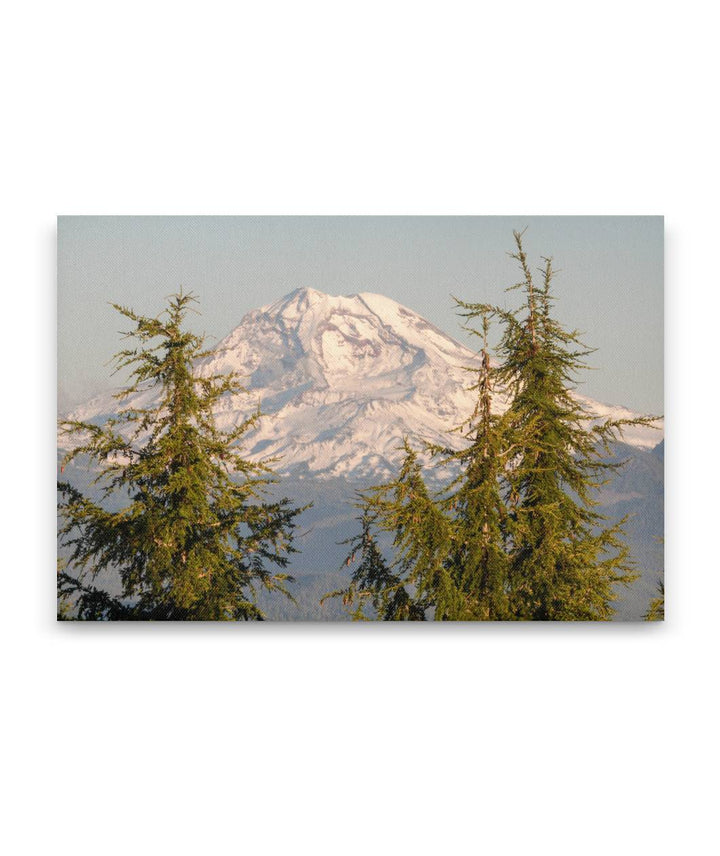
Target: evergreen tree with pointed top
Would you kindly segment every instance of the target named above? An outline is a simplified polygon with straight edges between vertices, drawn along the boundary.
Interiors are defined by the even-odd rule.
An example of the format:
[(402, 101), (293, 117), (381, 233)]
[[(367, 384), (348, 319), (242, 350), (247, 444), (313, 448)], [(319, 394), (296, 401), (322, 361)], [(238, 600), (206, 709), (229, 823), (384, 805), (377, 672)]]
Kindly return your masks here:
[[(219, 430), (212, 410), (224, 396), (245, 392), (235, 374), (209, 375), (199, 372), (196, 362), (209, 355), (202, 338), (184, 329), (183, 321), (195, 297), (182, 293), (170, 298), (167, 310), (158, 317), (145, 317), (117, 304), (113, 306), (135, 326), (127, 336), (135, 339), (139, 346), (122, 350), (115, 357), (116, 370), (130, 369), (131, 384), (115, 397), (121, 401), (140, 391), (158, 390), (158, 404), (125, 408), (102, 426), (77, 420), (60, 423), (63, 431), (79, 439), (62, 464), (85, 455), (101, 469), (95, 481), (102, 497), (94, 501), (67, 482), (59, 482), (60, 543), (69, 550), (68, 567), (57, 575), (60, 603), (72, 603), (75, 617), (81, 620), (250, 620), (264, 617), (254, 601), (257, 586), (288, 593), (285, 585), (293, 579), (282, 571), (288, 563), (296, 517), (303, 509), (293, 508), (289, 500), (269, 501), (268, 490), (275, 478), (267, 464), (252, 463), (243, 457), (239, 442), (261, 415), (257, 411), (232, 431)], [(115, 597), (95, 583), (102, 571), (118, 575), (122, 591)], [(110, 498), (121, 499), (119, 511), (108, 510)]]
[(407, 581), (390, 569), (378, 546), (373, 524), (373, 515), (366, 506), (361, 517), (361, 530), (360, 534), (344, 542), (349, 544), (350, 548), (345, 562), (346, 566), (355, 565), (349, 586), (327, 594), (321, 600), (321, 605), (330, 598), (340, 597), (352, 620), (425, 620), (425, 607), (408, 593)]
[[(493, 374), (487, 347), (488, 319), (483, 319), (481, 369), (467, 369), (477, 373), (477, 382), (469, 388), (478, 392), (476, 408), (467, 421), (456, 428), (469, 444), (461, 451), (430, 445), (426, 449), (442, 464), (456, 467), (459, 473), (446, 488), (434, 495), (425, 484), (417, 452), (404, 440), (404, 459), (397, 478), (361, 494), (363, 529), (346, 561), (353, 563), (358, 545), (368, 546), (348, 588), (332, 593), (328, 597), (341, 595), (346, 606), (357, 605), (352, 617), (368, 617), (362, 610), (362, 601), (370, 599), (380, 620), (425, 620), (502, 620), (509, 617), (508, 560), (505, 548), (506, 515), (500, 489), (505, 451), (503, 420), (492, 412)], [(393, 560), (388, 567), (372, 536), (373, 529), (393, 535)]]
[[(438, 618), (457, 611), (457, 593), (446, 561), (450, 540), (450, 522), (426, 486), (416, 452), (403, 440), (404, 459), (397, 478), (360, 494), (360, 505), (362, 509), (362, 533), (355, 539), (351, 539), (351, 549), (345, 564), (353, 564), (356, 554), (360, 555), (360, 564), (347, 588), (330, 593), (325, 597), (341, 596), (353, 618), (368, 618), (362, 604), (372, 605), (378, 620), (424, 620), (431, 614)], [(386, 562), (377, 544), (377, 537), (392, 536), (393, 561)]]
[(491, 365), (488, 347), (489, 318), (486, 313), (482, 318), (481, 332), (469, 327), (471, 332), (482, 337), (481, 360), (477, 383), (469, 388), (477, 392), (476, 406), (470, 418), (456, 429), (469, 444), (459, 451), (434, 449), (444, 464), (458, 464), (459, 472), (441, 503), (452, 518), (451, 551), (447, 561), (457, 590), (457, 609), (445, 616), (453, 620), (502, 620), (509, 617), (509, 566), (506, 548), (508, 518), (501, 492), (502, 479), (507, 456), (504, 418), (493, 413), (492, 406), (496, 372)]
[[(439, 463), (455, 465), (459, 471), (447, 489), (431, 496), (424, 482), (418, 457), (405, 440), (405, 458), (398, 478), (363, 495), (364, 526), (394, 533), (394, 560), (388, 565), (380, 554), (374, 555), (372, 576), (363, 570), (352, 585), (341, 592), (349, 605), (370, 591), (382, 608), (393, 593), (401, 591), (427, 617), (443, 620), (604, 620), (611, 617), (616, 586), (636, 579), (624, 537), (624, 519), (611, 524), (597, 511), (595, 493), (619, 464), (607, 461), (612, 445), (626, 425), (652, 424), (652, 418), (594, 421), (574, 396), (575, 379), (591, 351), (583, 346), (576, 331), (566, 331), (554, 317), (551, 285), (555, 272), (550, 258), (543, 258), (542, 283), (537, 288), (523, 247), (521, 233), (515, 232), (516, 251), (509, 255), (519, 263), (523, 279), (508, 290), (522, 289), (523, 301), (517, 312), (486, 304), (455, 301), (468, 322), (481, 318), (483, 343), (475, 409), (468, 422), (458, 427), (468, 444), (458, 452), (449, 447), (427, 446)], [(486, 342), (490, 319), (499, 320), (503, 331), (499, 347), (500, 365), (492, 368)], [(501, 388), (511, 402), (502, 418), (492, 413), (494, 389)], [(376, 618), (387, 619), (391, 614), (379, 607)]]
[(494, 314), (503, 323), (498, 379), (511, 397), (506, 426), (508, 447), (514, 451), (504, 474), (508, 484), (507, 507), (509, 516), (510, 610), (512, 617), (521, 620), (599, 620), (611, 618), (616, 583), (629, 584), (635, 577), (623, 536), (623, 520), (609, 525), (596, 509), (594, 493), (618, 464), (605, 461), (611, 445), (627, 424), (649, 424), (649, 419), (592, 421), (573, 393), (575, 377), (584, 366), (584, 358), (591, 352), (581, 343), (577, 331), (566, 331), (554, 317), (551, 285), (555, 272), (550, 258), (543, 258), (542, 284), (537, 288), (522, 243), (522, 233), (515, 232), (516, 251), (510, 254), (522, 271), (522, 281), (511, 287), (523, 290), (523, 304), (516, 313), (481, 304), (463, 304), (467, 316)]

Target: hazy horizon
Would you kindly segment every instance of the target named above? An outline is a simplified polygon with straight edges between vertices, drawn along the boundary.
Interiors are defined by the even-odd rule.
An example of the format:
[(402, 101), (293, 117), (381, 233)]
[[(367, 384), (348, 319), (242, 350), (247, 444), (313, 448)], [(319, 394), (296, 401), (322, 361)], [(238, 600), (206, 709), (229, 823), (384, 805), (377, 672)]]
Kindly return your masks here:
[(527, 228), (524, 243), (533, 267), (549, 254), (560, 271), (555, 282), (557, 316), (565, 326), (583, 330), (586, 344), (597, 349), (589, 360), (596, 370), (583, 374), (580, 392), (598, 400), (660, 415), (663, 409), (663, 222), (662, 217), (58, 217), (58, 408), (63, 411), (117, 385), (108, 362), (122, 345), (119, 333), (129, 328), (109, 303), (128, 305), (142, 314), (155, 315), (163, 309), (166, 296), (183, 288), (197, 293), (201, 315), (192, 318), (193, 329), (208, 334), (210, 345), (228, 335), (246, 313), (304, 286), (335, 295), (377, 291), (419, 313), (462, 344), (475, 346), (461, 329), (451, 297), (515, 306), (515, 297), (504, 289), (518, 280), (514, 261), (506, 255), (513, 247), (512, 230)]

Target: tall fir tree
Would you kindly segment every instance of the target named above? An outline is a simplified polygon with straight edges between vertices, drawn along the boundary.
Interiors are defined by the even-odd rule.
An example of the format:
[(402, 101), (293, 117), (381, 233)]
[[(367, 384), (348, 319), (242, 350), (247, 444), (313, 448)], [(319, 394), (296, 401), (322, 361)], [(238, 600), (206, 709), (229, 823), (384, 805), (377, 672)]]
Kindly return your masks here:
[(445, 617), (454, 620), (502, 620), (509, 617), (509, 567), (506, 547), (508, 518), (501, 493), (502, 479), (508, 453), (506, 442), (505, 419), (495, 414), (492, 409), (496, 371), (491, 365), (488, 347), (489, 317), (483, 314), (481, 332), (470, 328), (471, 332), (482, 337), (481, 362), (476, 385), (470, 388), (477, 392), (476, 406), (470, 418), (456, 429), (469, 445), (459, 451), (448, 449), (432, 449), (443, 464), (457, 465), (458, 473), (441, 503), (452, 519), (451, 551), (447, 561), (457, 590), (457, 609)]
[[(439, 463), (457, 467), (457, 474), (446, 490), (434, 495), (426, 487), (417, 455), (405, 440), (405, 459), (397, 479), (373, 489), (363, 497), (365, 536), (373, 529), (394, 533), (392, 562), (387, 564), (373, 541), (372, 561), (366, 563), (366, 554), (350, 586), (340, 592), (348, 605), (371, 597), (377, 618), (386, 620), (399, 614), (385, 607), (397, 593), (417, 614), (441, 620), (605, 620), (611, 617), (618, 584), (628, 584), (636, 578), (623, 533), (624, 519), (610, 524), (597, 510), (596, 491), (620, 464), (608, 462), (611, 447), (626, 425), (652, 424), (652, 418), (594, 421), (574, 394), (575, 380), (591, 351), (581, 344), (578, 332), (565, 330), (554, 317), (551, 284), (555, 273), (550, 258), (543, 259), (541, 286), (537, 288), (522, 243), (522, 233), (515, 232), (516, 251), (510, 254), (519, 264), (523, 279), (508, 290), (523, 289), (523, 304), (516, 313), (489, 304), (457, 302), (460, 313), (470, 323), (480, 318), (483, 343), (475, 409), (467, 422), (457, 428), (468, 444), (458, 452), (449, 446), (427, 446)], [(499, 320), (503, 331), (498, 350), (500, 365), (491, 367), (487, 341), (490, 319)], [(492, 412), (495, 389), (501, 389), (511, 402), (502, 417)]]
[[(198, 371), (197, 362), (213, 353), (204, 349), (203, 338), (183, 329), (184, 318), (195, 297), (182, 293), (171, 298), (167, 310), (156, 318), (142, 316), (125, 307), (113, 306), (135, 325), (131, 334), (139, 346), (120, 351), (115, 358), (116, 370), (129, 369), (131, 382), (116, 398), (121, 402), (139, 391), (158, 390), (157, 405), (122, 407), (118, 415), (101, 426), (77, 420), (60, 423), (63, 431), (78, 438), (76, 447), (64, 458), (63, 466), (82, 455), (101, 470), (95, 482), (101, 498), (92, 499), (66, 481), (59, 482), (60, 542), (68, 553), (68, 565), (58, 573), (58, 591), (64, 617), (71, 602), (75, 618), (82, 620), (247, 620), (264, 618), (255, 601), (257, 586), (286, 593), (291, 577), (283, 572), (291, 552), (295, 518), (303, 509), (293, 507), (288, 499), (269, 501), (269, 486), (276, 480), (268, 465), (248, 462), (238, 444), (261, 415), (257, 411), (230, 432), (217, 429), (213, 409), (223, 397), (244, 391), (236, 374), (209, 376)], [(103, 571), (118, 577), (121, 593), (117, 597), (96, 583)]]
[[(469, 388), (477, 393), (477, 405), (468, 420), (456, 428), (468, 444), (463, 450), (430, 445), (425, 448), (441, 464), (457, 470), (457, 475), (445, 489), (433, 494), (426, 485), (417, 452), (404, 440), (404, 458), (397, 478), (362, 494), (363, 533), (354, 540), (346, 563), (353, 564), (357, 554), (362, 558), (348, 587), (327, 596), (340, 596), (354, 618), (367, 617), (362, 604), (371, 604), (378, 620), (501, 620), (508, 617), (508, 561), (505, 549), (506, 523), (500, 480), (505, 457), (503, 420), (492, 412), (493, 374), (487, 347), (488, 319), (484, 318), (482, 330), (483, 344), (479, 369), (467, 369), (477, 374), (477, 382)], [(377, 545), (373, 532), (392, 534), (393, 560), (388, 566)]]
[(598, 511), (595, 493), (619, 464), (606, 462), (610, 447), (628, 424), (649, 424), (649, 419), (593, 421), (573, 393), (576, 378), (590, 352), (581, 342), (577, 331), (566, 331), (553, 315), (552, 281), (555, 274), (551, 259), (543, 258), (542, 284), (537, 288), (522, 243), (522, 233), (515, 232), (516, 251), (510, 254), (517, 261), (523, 278), (509, 290), (522, 289), (523, 305), (516, 313), (483, 304), (463, 304), (466, 317), (494, 315), (503, 323), (503, 334), (499, 347), (498, 379), (512, 399), (507, 415), (507, 442), (514, 452), (505, 473), (508, 482), (510, 614), (518, 620), (604, 620), (612, 616), (617, 584), (628, 584), (636, 577), (623, 536), (624, 519), (610, 525)]

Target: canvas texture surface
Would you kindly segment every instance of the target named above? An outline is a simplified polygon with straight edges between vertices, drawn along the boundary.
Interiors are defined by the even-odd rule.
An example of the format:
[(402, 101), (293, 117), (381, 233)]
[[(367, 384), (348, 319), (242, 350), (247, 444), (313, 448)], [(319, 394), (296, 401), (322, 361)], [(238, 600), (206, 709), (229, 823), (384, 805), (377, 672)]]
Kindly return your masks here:
[(634, 621), (663, 619), (663, 219), (655, 217), (71, 217), (58, 220), (58, 619), (74, 621)]

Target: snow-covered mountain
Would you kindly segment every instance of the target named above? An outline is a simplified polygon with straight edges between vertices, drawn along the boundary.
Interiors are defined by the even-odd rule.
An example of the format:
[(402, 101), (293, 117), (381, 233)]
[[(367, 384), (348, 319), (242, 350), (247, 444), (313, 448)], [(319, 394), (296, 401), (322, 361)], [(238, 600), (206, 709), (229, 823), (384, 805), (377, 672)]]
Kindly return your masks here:
[[(303, 475), (363, 478), (387, 475), (398, 462), (401, 437), (448, 444), (452, 436), (447, 433), (471, 414), (476, 396), (466, 388), (473, 382), (473, 373), (466, 370), (478, 365), (477, 355), (407, 308), (386, 297), (369, 293), (335, 297), (310, 289), (300, 289), (271, 304), (249, 313), (202, 365), (202, 372), (222, 373), (232, 369), (244, 376), (247, 393), (227, 398), (216, 411), (219, 427), (230, 428), (259, 406), (264, 414), (257, 429), (246, 437), (245, 449), (254, 459), (281, 456), (277, 471)], [(100, 421), (117, 410), (118, 403), (108, 393), (72, 411), (72, 418)], [(650, 449), (662, 440), (662, 432), (647, 428), (630, 428), (624, 438), (629, 445)], [(590, 413), (599, 417), (633, 417), (626, 408), (601, 404), (579, 396)], [(127, 404), (147, 403), (155, 393), (149, 390)], [(507, 403), (499, 396), (495, 405), (500, 411)]]

